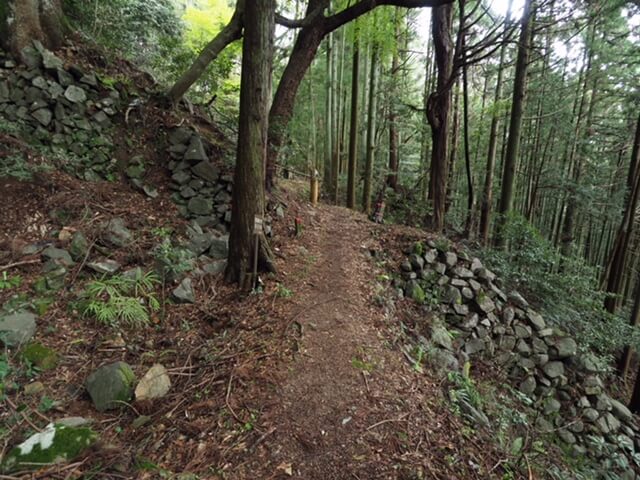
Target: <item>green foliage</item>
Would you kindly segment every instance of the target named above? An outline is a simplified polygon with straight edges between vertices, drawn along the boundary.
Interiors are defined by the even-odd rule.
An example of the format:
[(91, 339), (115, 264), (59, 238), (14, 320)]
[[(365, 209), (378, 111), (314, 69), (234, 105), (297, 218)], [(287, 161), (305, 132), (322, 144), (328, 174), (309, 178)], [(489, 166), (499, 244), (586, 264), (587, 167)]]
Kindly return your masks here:
[(0, 400), (3, 398), (7, 380), (9, 377), (12, 371), (7, 355), (3, 352), (0, 356)]
[(154, 290), (155, 285), (159, 283), (158, 277), (154, 273), (140, 274), (134, 277), (122, 275), (90, 282), (87, 286), (80, 304), (81, 311), (84, 316), (94, 317), (98, 322), (115, 328), (124, 327), (138, 328), (149, 324), (149, 311), (159, 311), (160, 304), (156, 297)]
[(156, 261), (156, 270), (160, 273), (163, 284), (167, 281), (170, 281), (178, 277), (183, 273), (190, 271), (193, 267), (194, 253), (186, 248), (175, 246), (169, 237), (170, 233), (168, 230), (160, 228), (154, 233), (163, 238), (162, 242), (153, 249), (152, 254)]
[(11, 177), (21, 181), (29, 181), (33, 179), (34, 174), (41, 172), (48, 172), (52, 169), (51, 165), (44, 163), (37, 164), (29, 161), (26, 159), (25, 155), (16, 153), (6, 156), (0, 164), (0, 177)]
[(279, 282), (276, 285), (276, 291), (275, 293), (276, 297), (283, 298), (289, 298), (293, 296), (293, 291), (288, 288), (283, 284)]
[(131, 57), (143, 58), (153, 52), (155, 42), (160, 38), (181, 32), (182, 25), (172, 0), (64, 0), (64, 7), (68, 17), (74, 23), (74, 27), (95, 40), (109, 49)]
[(5, 270), (0, 278), (0, 290), (4, 290), (13, 288), (17, 287), (21, 285), (22, 279), (19, 275), (9, 276)]
[(466, 371), (469, 369), (465, 366), (465, 372), (462, 373), (454, 371), (448, 373), (448, 380), (452, 385), (449, 391), (450, 398), (451, 398), (455, 405), (458, 401), (462, 400), (466, 402), (474, 408), (479, 409), (482, 407), (482, 397), (478, 391), (475, 384)]
[(418, 198), (419, 192), (396, 192), (387, 188), (386, 195), (385, 223), (397, 223), (417, 227), (423, 227), (427, 218), (431, 214), (431, 209), (425, 202)]
[(529, 223), (521, 216), (514, 214), (507, 219), (503, 233), (510, 247), (506, 250), (486, 250), (481, 255), (486, 259), (486, 263), (501, 276), (508, 288), (520, 290), (530, 301), (539, 306), (545, 317), (558, 326), (574, 335), (581, 346), (591, 348), (603, 354), (612, 353), (630, 342), (634, 345), (640, 345), (638, 333), (633, 331), (622, 318), (609, 315), (604, 309), (604, 294), (598, 289), (597, 270), (589, 266), (580, 258), (563, 256)]

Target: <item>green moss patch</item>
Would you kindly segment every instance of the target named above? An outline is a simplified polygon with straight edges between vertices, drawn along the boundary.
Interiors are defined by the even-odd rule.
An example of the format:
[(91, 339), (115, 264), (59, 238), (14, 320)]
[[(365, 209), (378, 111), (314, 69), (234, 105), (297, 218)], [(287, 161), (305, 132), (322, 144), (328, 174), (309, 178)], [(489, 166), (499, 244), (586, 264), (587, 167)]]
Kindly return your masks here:
[(97, 438), (97, 434), (89, 428), (83, 427), (76, 428), (57, 424), (49, 424), (43, 431), (33, 435), (10, 451), (2, 462), (0, 469), (4, 472), (12, 472), (20, 470), (30, 470), (37, 469), (43, 466), (64, 463), (73, 460), (89, 447), (94, 444)]

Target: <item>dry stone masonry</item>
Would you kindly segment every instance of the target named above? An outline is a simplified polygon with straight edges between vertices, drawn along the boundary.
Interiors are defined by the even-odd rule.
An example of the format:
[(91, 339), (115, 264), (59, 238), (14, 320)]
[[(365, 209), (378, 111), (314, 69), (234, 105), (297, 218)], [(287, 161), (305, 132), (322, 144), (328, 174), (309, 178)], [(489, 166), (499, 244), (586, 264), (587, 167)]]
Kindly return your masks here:
[(194, 220), (202, 227), (215, 227), (218, 231), (227, 232), (231, 218), (231, 208), (232, 176), (222, 174), (217, 166), (210, 161), (206, 151), (206, 143), (199, 134), (187, 127), (179, 127), (170, 132), (168, 153), (171, 159), (168, 165), (171, 172), (171, 183), (170, 187), (174, 192), (171, 196), (182, 216)]
[[(478, 260), (432, 240), (417, 245), (400, 266), (401, 278), (394, 283), (400, 294), (423, 304), (436, 315), (431, 332), (431, 344), (437, 347), (436, 359), (444, 368), (455, 369), (464, 362), (483, 356), (499, 364), (506, 372), (513, 386), (530, 399), (540, 413), (535, 427), (541, 434), (552, 433), (561, 439), (574, 456), (591, 456), (608, 465), (612, 458), (606, 452), (614, 451), (628, 459), (628, 466), (619, 478), (640, 479), (632, 470), (633, 455), (640, 450), (640, 437), (637, 421), (627, 407), (607, 394), (596, 362), (591, 354), (580, 352), (575, 340), (544, 320), (517, 291), (504, 291), (501, 280)], [(442, 330), (446, 324), (446, 329), (454, 332), (454, 341)], [(609, 448), (594, 448), (604, 444)]]
[(0, 50), (0, 130), (18, 133), (32, 145), (41, 145), (47, 156), (56, 160), (64, 170), (83, 179), (93, 181), (109, 178), (115, 166), (112, 156), (113, 144), (109, 133), (112, 126), (112, 118), (121, 106), (122, 100), (118, 90), (105, 87), (93, 72), (86, 72), (74, 65), (66, 66), (62, 60), (42, 47), (37, 41), (34, 46), (25, 50), (26, 66), (18, 66), (14, 60)]

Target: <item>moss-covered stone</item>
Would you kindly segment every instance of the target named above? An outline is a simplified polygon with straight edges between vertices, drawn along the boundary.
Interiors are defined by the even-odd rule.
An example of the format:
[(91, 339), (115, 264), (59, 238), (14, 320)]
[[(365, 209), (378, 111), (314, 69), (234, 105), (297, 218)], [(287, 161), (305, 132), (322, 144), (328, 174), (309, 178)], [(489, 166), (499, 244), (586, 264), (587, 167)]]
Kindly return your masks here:
[(406, 296), (410, 298), (418, 303), (424, 303), (426, 298), (425, 292), (421, 286), (415, 281), (411, 281), (407, 283), (405, 291)]
[(88, 378), (86, 382), (86, 386), (96, 409), (102, 412), (110, 409), (114, 409), (122, 406), (124, 402), (128, 402), (132, 397), (134, 384), (136, 379), (134, 373), (129, 365), (124, 362), (116, 362), (111, 364), (101, 367), (92, 373)]
[(59, 356), (57, 352), (36, 342), (28, 344), (22, 351), (21, 354), (22, 359), (39, 368), (42, 370), (49, 370), (55, 368), (59, 361)]
[(8, 473), (19, 470), (37, 469), (45, 465), (59, 464), (70, 461), (77, 457), (97, 440), (97, 434), (89, 428), (83, 427), (76, 428), (57, 424), (49, 424), (43, 431), (33, 435), (10, 451), (3, 460), (0, 469)]

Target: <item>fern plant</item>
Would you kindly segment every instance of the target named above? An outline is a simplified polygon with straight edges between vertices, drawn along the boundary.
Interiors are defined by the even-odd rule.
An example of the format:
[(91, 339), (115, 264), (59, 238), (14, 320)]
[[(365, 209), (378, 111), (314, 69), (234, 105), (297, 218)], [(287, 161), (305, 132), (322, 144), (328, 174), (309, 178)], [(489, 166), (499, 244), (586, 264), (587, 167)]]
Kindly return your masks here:
[(82, 315), (93, 317), (100, 323), (113, 327), (120, 327), (137, 328), (145, 326), (149, 323), (149, 312), (159, 311), (160, 303), (157, 298), (154, 289), (160, 282), (157, 276), (153, 273), (142, 274), (141, 272), (133, 276), (119, 275), (90, 282), (86, 287), (81, 304)]

